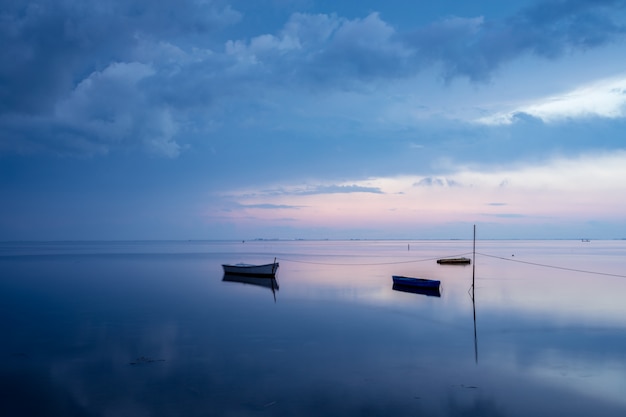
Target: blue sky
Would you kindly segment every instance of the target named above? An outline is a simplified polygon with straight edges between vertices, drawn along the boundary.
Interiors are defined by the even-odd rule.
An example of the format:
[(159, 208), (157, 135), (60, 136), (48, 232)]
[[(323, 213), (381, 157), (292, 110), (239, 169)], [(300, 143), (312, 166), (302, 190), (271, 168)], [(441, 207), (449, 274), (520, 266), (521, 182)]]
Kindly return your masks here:
[(618, 0), (381, 2), (377, 1), (340, 2), (301, 0), (220, 1), (24, 1), (5, 0), (0, 7), (0, 177), (0, 240), (335, 238), (470, 238), (475, 223), (482, 238), (626, 238), (626, 1)]

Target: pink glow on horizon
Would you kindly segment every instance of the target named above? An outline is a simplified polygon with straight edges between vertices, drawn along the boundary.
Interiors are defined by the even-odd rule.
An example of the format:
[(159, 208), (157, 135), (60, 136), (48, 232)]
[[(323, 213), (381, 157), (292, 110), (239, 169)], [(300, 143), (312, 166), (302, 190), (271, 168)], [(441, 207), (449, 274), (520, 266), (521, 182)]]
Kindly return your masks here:
[[(596, 219), (624, 220), (626, 216), (626, 153), (614, 155), (597, 157), (589, 161), (583, 159), (574, 161), (557, 160), (548, 165), (507, 171), (485, 173), (468, 170), (460, 171), (443, 178), (428, 179), (426, 183), (424, 177), (409, 176), (390, 178), (379, 178), (343, 183), (341, 187), (362, 187), (363, 192), (307, 194), (281, 186), (282, 193), (257, 193), (247, 190), (236, 197), (239, 207), (223, 215), (225, 219), (239, 225), (284, 225), (319, 228), (391, 228), (399, 230), (417, 225), (485, 221), (498, 224), (538, 224), (550, 222), (585, 221)], [(378, 194), (367, 190), (381, 190)]]

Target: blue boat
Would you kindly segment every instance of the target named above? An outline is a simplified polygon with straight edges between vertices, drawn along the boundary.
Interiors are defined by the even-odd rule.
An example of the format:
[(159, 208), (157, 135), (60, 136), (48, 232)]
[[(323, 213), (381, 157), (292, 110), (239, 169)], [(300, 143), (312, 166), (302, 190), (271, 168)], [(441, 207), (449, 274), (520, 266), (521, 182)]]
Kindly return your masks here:
[(434, 288), (427, 288), (407, 286), (408, 285), (393, 284), (392, 289), (396, 291), (408, 293), (424, 295), (434, 297), (441, 297), (440, 287)]
[(408, 287), (428, 289), (439, 289), (441, 282), (437, 280), (433, 280), (418, 278), (400, 276), (392, 275), (394, 285), (399, 285)]

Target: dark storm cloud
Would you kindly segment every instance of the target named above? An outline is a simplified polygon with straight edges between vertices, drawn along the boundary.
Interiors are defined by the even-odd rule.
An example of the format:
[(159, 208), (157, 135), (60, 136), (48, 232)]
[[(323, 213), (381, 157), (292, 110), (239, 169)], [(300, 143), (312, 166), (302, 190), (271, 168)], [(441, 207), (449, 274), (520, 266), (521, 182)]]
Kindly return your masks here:
[(221, 9), (215, 8), (211, 2), (185, 2), (176, 3), (165, 1), (147, 2), (139, 0), (90, 2), (75, 0), (48, 1), (44, 0), (24, 2), (17, 0), (6, 0), (0, 10), (0, 43), (4, 46), (0, 63), (0, 111), (35, 113), (46, 110), (63, 93), (94, 71), (101, 71), (112, 62), (132, 60), (139, 38), (144, 37), (158, 40), (192, 36), (197, 33), (207, 33), (226, 24), (234, 23), (240, 15), (228, 7)]
[(504, 23), (509, 26), (512, 35), (510, 39), (515, 41), (513, 45), (520, 53), (529, 50), (536, 54), (550, 58), (558, 56), (572, 49), (585, 49), (601, 45), (612, 41), (624, 35), (626, 28), (623, 21), (623, 14), (626, 3), (622, 0), (558, 0), (538, 3), (534, 6), (524, 10)]
[(378, 79), (385, 80), (414, 75), (425, 67), (441, 64), (444, 78), (467, 77), (475, 81), (487, 80), (501, 64), (525, 54), (533, 54), (545, 58), (555, 58), (569, 51), (588, 49), (622, 39), (626, 28), (623, 23), (625, 2), (621, 0), (586, 1), (580, 0), (539, 2), (506, 19), (498, 20), (487, 20), (480, 16), (446, 18), (408, 33), (400, 33), (377, 13), (372, 13), (364, 18), (349, 20), (336, 15), (295, 13), (279, 32), (230, 43), (230, 52), (241, 60), (253, 64), (271, 78), (277, 76), (281, 83), (293, 81), (305, 87), (330, 85), (340, 88), (350, 88), (361, 83)]
[(540, 2), (502, 21), (485, 21), (481, 18), (468, 19), (450, 18), (418, 30), (407, 36), (407, 42), (417, 48), (421, 59), (440, 62), (444, 69), (444, 78), (448, 80), (460, 76), (465, 76), (475, 81), (483, 81), (490, 78), (494, 70), (504, 63), (525, 54), (533, 54), (546, 58), (554, 58), (572, 50), (582, 50), (602, 45), (622, 38), (626, 28), (623, 22), (625, 2), (621, 0), (557, 0)]
[[(178, 155), (179, 147), (172, 139), (174, 121), (167, 102), (154, 102), (151, 92), (140, 84), (146, 78), (171, 69), (158, 53), (166, 49), (169, 60), (178, 48), (170, 43), (183, 39), (200, 41), (200, 35), (208, 35), (219, 28), (237, 21), (241, 15), (227, 6), (219, 6), (217, 2), (119, 1), (88, 2), (80, 1), (37, 1), (25, 2), (8, 0), (0, 7), (0, 43), (3, 47), (0, 63), (0, 148), (27, 152), (44, 148), (62, 154), (84, 154), (105, 153), (112, 148), (137, 144), (158, 153), (173, 156)], [(159, 66), (151, 68), (153, 61)], [(142, 50), (147, 45), (151, 51)]]
[[(341, 21), (329, 42), (311, 61), (313, 68), (311, 75), (317, 78), (348, 80), (353, 79), (363, 81), (379, 78), (391, 78), (409, 75), (410, 71), (410, 63), (413, 51), (402, 43), (393, 27), (383, 21), (377, 13), (373, 13), (365, 18), (352, 21)], [(332, 69), (329, 74), (328, 69)]]
[(102, 154), (119, 149), (141, 149), (173, 158), (195, 140), (209, 140), (214, 130), (227, 129), (231, 138), (249, 120), (262, 119), (270, 126), (280, 125), (286, 104), (272, 98), (277, 92), (286, 90), (294, 94), (336, 90), (369, 89), (379, 82), (412, 76), (424, 68), (441, 65), (445, 80), (463, 76), (475, 81), (487, 80), (500, 65), (526, 53), (552, 59), (570, 50), (593, 48), (621, 38), (625, 29), (621, 22), (625, 1), (545, 1), (501, 21), (488, 21), (481, 17), (451, 17), (407, 33), (400, 33), (376, 12), (362, 18), (348, 19), (332, 14), (294, 14), (274, 33), (243, 34), (246, 25), (238, 25), (239, 37), (227, 41), (220, 29), (237, 24), (246, 16), (221, 1), (148, 2), (139, 0), (90, 2), (69, 0), (25, 2), (6, 0), (0, 10), (0, 151), (34, 152), (46, 150), (62, 154)]

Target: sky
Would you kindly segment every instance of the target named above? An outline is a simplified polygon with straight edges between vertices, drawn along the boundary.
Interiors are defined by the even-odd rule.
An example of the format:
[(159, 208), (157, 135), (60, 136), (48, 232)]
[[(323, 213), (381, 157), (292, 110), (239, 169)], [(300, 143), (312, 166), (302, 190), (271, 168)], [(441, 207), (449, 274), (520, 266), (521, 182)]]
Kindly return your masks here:
[(0, 240), (297, 239), (471, 239), (475, 224), (479, 239), (626, 239), (626, 0), (453, 0), (427, 1), (203, 0), (31, 0), (3, 0), (0, 11)]

